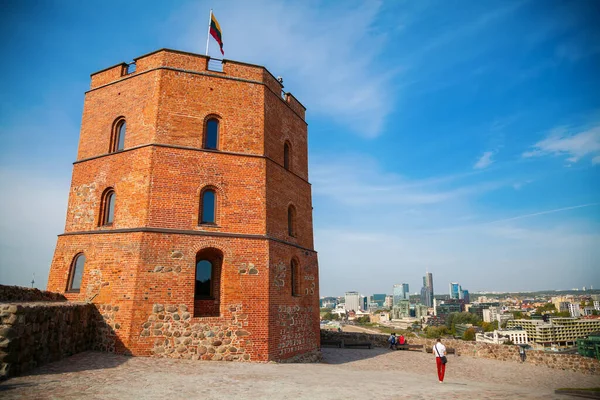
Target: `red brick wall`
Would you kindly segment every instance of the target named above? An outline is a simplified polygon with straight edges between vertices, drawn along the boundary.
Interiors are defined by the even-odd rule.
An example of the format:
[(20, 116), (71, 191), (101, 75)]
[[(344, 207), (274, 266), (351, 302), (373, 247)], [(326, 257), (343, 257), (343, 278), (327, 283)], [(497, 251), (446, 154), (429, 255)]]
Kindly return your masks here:
[[(48, 290), (65, 293), (73, 257), (81, 251), (87, 256), (80, 293), (66, 293), (67, 299), (93, 301), (111, 330), (104, 334), (100, 348), (139, 355), (220, 360), (282, 360), (315, 351), (319, 348), (318, 267), (313, 245), (311, 194), (307, 168), (306, 124), (274, 90), (281, 86), (264, 68), (235, 62), (226, 63), (222, 74), (206, 75), (206, 57), (171, 51), (161, 51), (138, 58), (136, 72), (123, 77), (111, 69), (94, 75), (93, 85), (111, 83), (86, 93), (77, 163), (74, 167), (65, 232), (59, 237), (50, 273)], [(194, 301), (196, 254), (205, 248), (213, 248), (223, 254), (215, 300)], [(198, 224), (201, 191), (208, 185), (217, 192), (216, 225)], [(107, 187), (113, 187), (116, 195), (114, 224), (98, 227), (101, 196)], [(220, 121), (218, 151), (202, 150), (206, 118), (216, 115)], [(125, 150), (109, 155), (112, 127), (119, 116), (127, 120)], [(297, 211), (295, 238), (287, 234), (287, 205), (293, 204)], [(298, 296), (291, 295), (290, 262), (294, 256), (298, 263)], [(292, 146), (291, 172), (283, 168), (283, 144), (287, 139)], [(209, 311), (219, 316), (194, 317)], [(174, 71), (167, 68), (190, 70), (198, 73)]]

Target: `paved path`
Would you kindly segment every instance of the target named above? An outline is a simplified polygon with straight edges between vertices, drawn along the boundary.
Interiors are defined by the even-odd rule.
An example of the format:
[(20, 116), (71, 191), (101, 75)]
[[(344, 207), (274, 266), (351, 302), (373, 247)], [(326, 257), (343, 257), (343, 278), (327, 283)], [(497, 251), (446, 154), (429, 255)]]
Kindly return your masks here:
[(305, 399), (468, 399), (566, 399), (570, 397), (554, 395), (554, 389), (561, 387), (587, 387), (600, 386), (600, 377), (549, 369), (545, 367), (465, 357), (450, 356), (445, 384), (438, 384), (433, 357), (422, 352), (325, 348), (323, 364), (292, 364), (211, 362), (119, 356), (104, 353), (86, 352), (37, 369), (31, 375), (9, 379), (0, 384), (0, 399), (117, 399), (121, 400), (156, 399), (284, 399), (288, 400)]

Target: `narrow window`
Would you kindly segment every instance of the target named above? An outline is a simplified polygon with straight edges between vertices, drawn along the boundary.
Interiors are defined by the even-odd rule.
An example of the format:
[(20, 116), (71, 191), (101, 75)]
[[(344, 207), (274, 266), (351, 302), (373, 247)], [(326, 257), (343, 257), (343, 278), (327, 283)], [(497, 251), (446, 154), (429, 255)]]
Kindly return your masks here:
[(212, 263), (208, 260), (204, 259), (198, 259), (196, 265), (195, 295), (195, 299), (209, 298), (213, 296), (212, 285), (212, 281), (213, 267)]
[(101, 226), (109, 226), (113, 224), (114, 220), (115, 204), (115, 200), (116, 196), (114, 191), (111, 187), (105, 191), (103, 196), (101, 204), (100, 223)]
[(287, 170), (291, 169), (290, 168), (290, 146), (288, 142), (287, 141), (284, 145), (284, 168)]
[(216, 212), (216, 194), (214, 190), (209, 189), (202, 192), (201, 201), (200, 224), (214, 224), (216, 220), (215, 218)]
[(207, 121), (206, 126), (206, 132), (205, 143), (204, 148), (209, 149), (217, 149), (219, 129), (219, 122), (216, 118), (212, 118)]
[(84, 268), (85, 260), (85, 256), (81, 253), (76, 255), (72, 263), (71, 267), (71, 271), (67, 291), (78, 292), (80, 291), (80, 289)]
[(288, 206), (288, 235), (294, 237), (296, 236), (296, 229), (295, 225), (296, 221), (295, 222), (296, 216), (296, 211), (293, 205)]
[(223, 258), (223, 254), (220, 250), (213, 248), (206, 248), (199, 251), (196, 255), (194, 291), (194, 306), (193, 315), (196, 317), (217, 317), (221, 315), (220, 301), (221, 293), (220, 287)]
[(298, 264), (296, 260), (292, 258), (291, 263), (291, 269), (290, 273), (291, 279), (291, 292), (292, 296), (298, 296), (299, 294), (299, 289), (298, 268)]
[(111, 147), (111, 152), (122, 151), (124, 148), (126, 129), (126, 121), (123, 119), (116, 123), (115, 128), (113, 133), (113, 137)]

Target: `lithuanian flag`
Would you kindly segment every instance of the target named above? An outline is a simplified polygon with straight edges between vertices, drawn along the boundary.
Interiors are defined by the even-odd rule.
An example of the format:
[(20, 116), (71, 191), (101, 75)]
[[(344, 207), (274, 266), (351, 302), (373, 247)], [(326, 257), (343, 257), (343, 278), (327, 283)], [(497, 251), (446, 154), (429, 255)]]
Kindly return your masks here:
[(219, 24), (214, 15), (214, 14), (211, 13), (210, 33), (218, 43), (219, 44), (221, 53), (224, 55), (222, 37), (222, 32)]

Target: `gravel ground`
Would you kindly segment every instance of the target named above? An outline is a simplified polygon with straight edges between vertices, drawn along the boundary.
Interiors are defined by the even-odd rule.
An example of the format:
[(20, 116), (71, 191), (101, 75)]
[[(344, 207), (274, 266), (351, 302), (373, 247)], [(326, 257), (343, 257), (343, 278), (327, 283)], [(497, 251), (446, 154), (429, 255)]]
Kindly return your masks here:
[(294, 364), (207, 362), (122, 356), (95, 352), (85, 352), (35, 370), (30, 375), (8, 379), (0, 384), (0, 398), (5, 399), (177, 399), (389, 399), (466, 399), (566, 399), (570, 396), (554, 395), (554, 389), (562, 387), (600, 387), (600, 377), (550, 369), (540, 366), (465, 357), (449, 356), (445, 382), (438, 384), (433, 356), (422, 352), (357, 349), (324, 348), (322, 364)]

